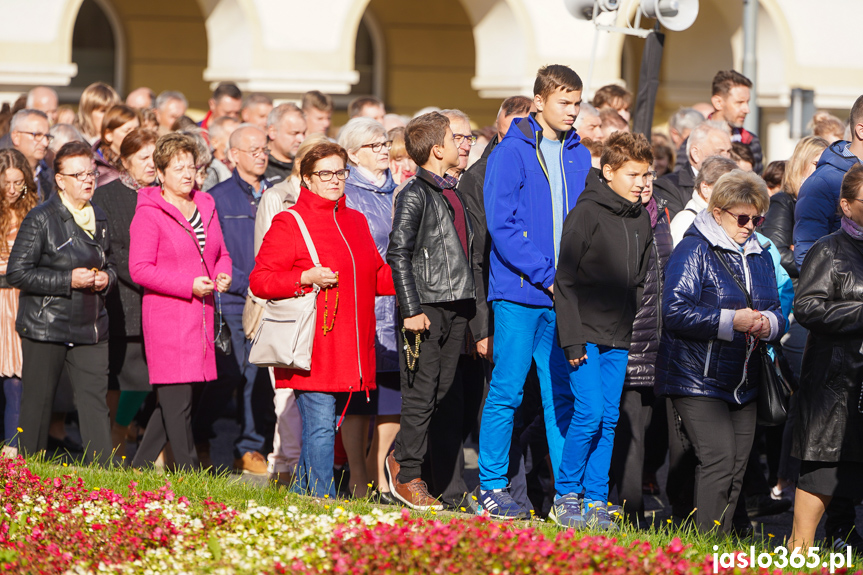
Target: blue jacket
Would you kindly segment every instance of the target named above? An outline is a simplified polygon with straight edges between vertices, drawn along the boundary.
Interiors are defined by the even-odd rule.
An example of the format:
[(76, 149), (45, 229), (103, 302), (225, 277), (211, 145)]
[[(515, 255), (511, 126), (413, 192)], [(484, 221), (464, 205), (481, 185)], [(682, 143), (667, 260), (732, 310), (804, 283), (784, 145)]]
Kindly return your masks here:
[(838, 230), (840, 226), (839, 199), (841, 184), (845, 174), (859, 160), (855, 157), (845, 157), (843, 151), (850, 142), (838, 140), (826, 149), (819, 160), (815, 172), (804, 182), (799, 191), (795, 210), (794, 241), (794, 261), (800, 269), (806, 254), (810, 248), (817, 240)]
[[(554, 227), (551, 190), (539, 144), (543, 129), (532, 116), (515, 120), (504, 138), (493, 151), (489, 157), (484, 183), (484, 202), (488, 229), (491, 240), (488, 301), (505, 300), (517, 303), (551, 307), (553, 303), (548, 287), (553, 284), (555, 275)], [(585, 185), (586, 176), (591, 167), (589, 151), (582, 145), (574, 129), (567, 133), (561, 150), (564, 175), (564, 218), (574, 206)]]
[(717, 258), (722, 257), (752, 294), (753, 306), (769, 319), (772, 328), (771, 341), (778, 341), (786, 330), (786, 320), (781, 312), (773, 259), (753, 235), (744, 245), (744, 253), (723, 231), (706, 210), (699, 214), (681, 242), (676, 246), (667, 265), (662, 308), (664, 327), (662, 334), (656, 370), (656, 392), (661, 395), (707, 397), (721, 399), (729, 403), (745, 404), (757, 398), (760, 381), (761, 359), (756, 349), (752, 354), (745, 374), (747, 347), (745, 334), (732, 330), (734, 311), (748, 307), (744, 293)]
[[(392, 218), (395, 184), (389, 171), (385, 183), (379, 188), (369, 181), (359, 169), (353, 166), (345, 185), (345, 193), (347, 206), (360, 212), (366, 217), (375, 244), (382, 258), (386, 260), (389, 238), (392, 227)], [(375, 303), (376, 335), (375, 339), (377, 372), (388, 372), (399, 371), (399, 351), (397, 345), (396, 296), (376, 296)]]
[[(225, 314), (242, 314), (249, 285), (249, 275), (254, 267), (254, 234), (255, 220), (259, 198), (254, 198), (252, 186), (241, 179), (235, 168), (231, 178), (213, 187), (209, 192), (215, 201), (217, 213), (226, 246), (232, 259), (232, 281), (230, 289), (222, 298), (222, 309)], [(262, 180), (265, 189), (270, 186), (266, 180)]]

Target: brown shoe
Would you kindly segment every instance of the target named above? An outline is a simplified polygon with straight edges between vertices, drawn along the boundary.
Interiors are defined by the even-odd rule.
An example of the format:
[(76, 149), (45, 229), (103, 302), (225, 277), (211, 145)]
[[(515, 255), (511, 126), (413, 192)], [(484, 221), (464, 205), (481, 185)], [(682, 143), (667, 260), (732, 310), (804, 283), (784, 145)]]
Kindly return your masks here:
[(385, 464), (385, 470), (392, 495), (399, 501), (411, 508), (416, 510), (423, 511), (433, 510), (438, 511), (443, 510), (443, 505), (430, 494), (426, 484), (420, 477), (405, 483), (398, 482), (398, 474), (400, 466), (395, 460), (393, 452), (388, 455)]
[(235, 470), (240, 471), (245, 474), (264, 476), (268, 476), (267, 462), (262, 454), (252, 451), (254, 452), (246, 452), (241, 459), (235, 459), (233, 466)]

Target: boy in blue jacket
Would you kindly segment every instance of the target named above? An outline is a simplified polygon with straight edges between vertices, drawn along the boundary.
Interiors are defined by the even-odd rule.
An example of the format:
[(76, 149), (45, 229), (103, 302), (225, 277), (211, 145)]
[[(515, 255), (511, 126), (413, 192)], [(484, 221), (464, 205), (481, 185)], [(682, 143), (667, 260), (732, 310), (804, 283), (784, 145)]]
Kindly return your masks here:
[(529, 513), (514, 501), (507, 490), (508, 456), (515, 412), (521, 406), (524, 382), (533, 360), (537, 364), (551, 463), (556, 476), (561, 457), (565, 431), (572, 412), (572, 402), (559, 397), (557, 408), (552, 395), (552, 378), (568, 384), (568, 366), (562, 350), (555, 341), (555, 313), (553, 309), (553, 287), (564, 220), (584, 187), (586, 176), (591, 166), (590, 155), (573, 128), (581, 104), (582, 82), (578, 75), (565, 65), (550, 65), (539, 70), (534, 87), (535, 114), (515, 120), (504, 138), (489, 157), (484, 186), (484, 200), (491, 243), (488, 298), (494, 311), (494, 369), (482, 417), (479, 457), (480, 479), (479, 513), (502, 519), (529, 518)]

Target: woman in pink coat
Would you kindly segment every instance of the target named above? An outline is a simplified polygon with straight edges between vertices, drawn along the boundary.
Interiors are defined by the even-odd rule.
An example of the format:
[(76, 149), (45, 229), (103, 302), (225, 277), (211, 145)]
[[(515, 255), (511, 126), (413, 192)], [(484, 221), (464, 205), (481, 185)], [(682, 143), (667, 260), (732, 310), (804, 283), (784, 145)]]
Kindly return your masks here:
[(132, 279), (145, 288), (142, 307), (144, 339), (151, 383), (157, 391), (159, 404), (152, 416), (132, 464), (136, 467), (152, 464), (169, 440), (178, 466), (192, 468), (199, 466), (191, 429), (193, 395), (197, 394), (205, 382), (217, 379), (215, 355), (214, 301), (231, 286), (231, 261), (224, 243), (213, 200), (208, 194), (194, 190), (197, 158), (197, 146), (188, 136), (172, 133), (159, 138), (153, 157), (161, 187), (141, 188), (130, 232), (129, 268)]

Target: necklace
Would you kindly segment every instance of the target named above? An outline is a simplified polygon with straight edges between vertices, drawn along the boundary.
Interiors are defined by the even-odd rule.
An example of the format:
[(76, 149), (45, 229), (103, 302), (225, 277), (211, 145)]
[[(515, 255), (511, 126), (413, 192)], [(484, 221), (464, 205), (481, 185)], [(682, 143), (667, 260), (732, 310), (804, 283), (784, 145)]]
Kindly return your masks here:
[(322, 330), (325, 337), (328, 332), (332, 331), (334, 327), (335, 317), (337, 312), (339, 297), (339, 292), (337, 287), (336, 289), (336, 297), (333, 310), (332, 319), (329, 325), (327, 325), (328, 307), (328, 293), (331, 288), (324, 289), (325, 295), (325, 302), (324, 317), (323, 321)]
[(404, 344), (403, 348), (406, 354), (406, 362), (409, 371), (414, 371), (420, 354), (421, 334), (414, 334), (415, 340), (414, 338), (415, 344), (413, 350), (411, 347), (407, 337), (407, 331), (403, 326), (401, 330), (403, 335)]

